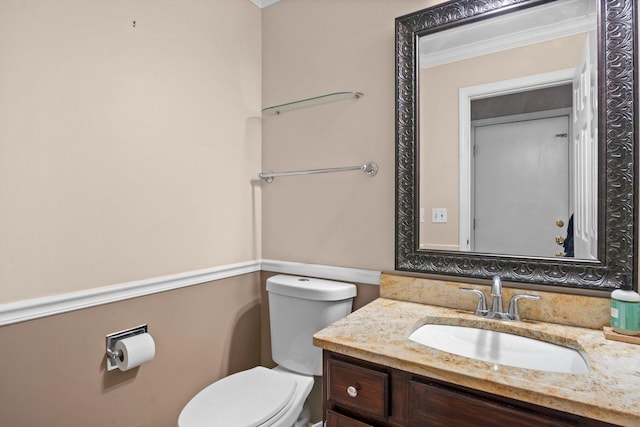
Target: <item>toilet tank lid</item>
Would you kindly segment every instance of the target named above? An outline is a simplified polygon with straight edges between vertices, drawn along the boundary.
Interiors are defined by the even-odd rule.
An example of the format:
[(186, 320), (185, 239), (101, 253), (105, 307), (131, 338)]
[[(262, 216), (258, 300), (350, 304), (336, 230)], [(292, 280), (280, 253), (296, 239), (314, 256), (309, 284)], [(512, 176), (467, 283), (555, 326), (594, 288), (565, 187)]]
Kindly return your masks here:
[(356, 296), (357, 290), (354, 284), (307, 277), (284, 275), (271, 276), (267, 281), (266, 288), (268, 292), (297, 298), (321, 301), (337, 301), (352, 298)]

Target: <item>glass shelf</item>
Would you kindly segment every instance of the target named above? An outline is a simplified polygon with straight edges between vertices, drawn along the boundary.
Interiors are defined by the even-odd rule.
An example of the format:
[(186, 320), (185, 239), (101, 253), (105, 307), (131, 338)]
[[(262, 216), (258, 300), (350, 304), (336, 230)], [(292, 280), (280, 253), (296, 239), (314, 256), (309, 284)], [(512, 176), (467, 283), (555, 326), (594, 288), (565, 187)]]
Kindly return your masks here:
[(362, 96), (364, 93), (356, 92), (337, 92), (328, 94), (292, 102), (265, 108), (261, 111), (265, 115), (277, 115), (281, 113), (293, 110), (315, 106), (350, 99), (356, 99)]

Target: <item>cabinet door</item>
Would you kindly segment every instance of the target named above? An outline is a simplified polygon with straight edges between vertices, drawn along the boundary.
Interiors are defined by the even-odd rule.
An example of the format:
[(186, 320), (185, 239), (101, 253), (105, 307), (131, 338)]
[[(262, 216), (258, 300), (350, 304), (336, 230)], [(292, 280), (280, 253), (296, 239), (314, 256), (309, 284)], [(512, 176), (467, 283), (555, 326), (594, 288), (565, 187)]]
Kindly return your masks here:
[(375, 427), (370, 424), (365, 423), (332, 411), (327, 411), (327, 418), (326, 427)]
[(539, 414), (530, 411), (483, 399), (434, 384), (410, 381), (409, 388), (409, 403), (408, 414), (410, 426), (439, 427), (515, 426), (522, 427), (558, 427), (575, 426), (576, 424)]

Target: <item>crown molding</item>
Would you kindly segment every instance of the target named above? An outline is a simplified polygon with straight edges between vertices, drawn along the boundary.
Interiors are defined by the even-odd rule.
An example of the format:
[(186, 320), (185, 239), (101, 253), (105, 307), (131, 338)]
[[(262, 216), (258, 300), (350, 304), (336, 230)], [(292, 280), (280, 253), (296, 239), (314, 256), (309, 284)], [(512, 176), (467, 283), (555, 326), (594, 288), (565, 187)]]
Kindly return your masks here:
[(248, 0), (250, 1), (258, 7), (261, 8), (265, 8), (279, 1), (280, 0)]

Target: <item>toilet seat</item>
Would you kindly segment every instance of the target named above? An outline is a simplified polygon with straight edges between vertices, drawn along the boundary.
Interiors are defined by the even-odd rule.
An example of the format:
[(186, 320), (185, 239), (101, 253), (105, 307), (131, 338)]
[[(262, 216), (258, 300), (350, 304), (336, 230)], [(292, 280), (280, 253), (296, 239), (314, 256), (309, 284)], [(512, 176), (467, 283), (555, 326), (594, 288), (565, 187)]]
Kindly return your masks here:
[(231, 426), (238, 427), (256, 427), (264, 425), (270, 425), (283, 415), (292, 403), (297, 386), (296, 380), (291, 377), (263, 367), (256, 367), (224, 378), (208, 386), (191, 399), (183, 409), (178, 420), (179, 427)]

